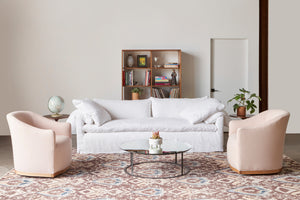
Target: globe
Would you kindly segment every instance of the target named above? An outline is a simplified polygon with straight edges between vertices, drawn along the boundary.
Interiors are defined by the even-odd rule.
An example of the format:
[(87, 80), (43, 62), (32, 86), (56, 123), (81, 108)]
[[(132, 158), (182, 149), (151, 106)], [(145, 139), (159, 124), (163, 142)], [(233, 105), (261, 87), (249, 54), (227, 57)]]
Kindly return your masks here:
[(48, 108), (50, 112), (54, 113), (56, 114), (52, 116), (58, 116), (60, 112), (64, 109), (64, 99), (62, 97), (58, 96), (54, 96), (50, 97), (50, 98), (48, 102)]

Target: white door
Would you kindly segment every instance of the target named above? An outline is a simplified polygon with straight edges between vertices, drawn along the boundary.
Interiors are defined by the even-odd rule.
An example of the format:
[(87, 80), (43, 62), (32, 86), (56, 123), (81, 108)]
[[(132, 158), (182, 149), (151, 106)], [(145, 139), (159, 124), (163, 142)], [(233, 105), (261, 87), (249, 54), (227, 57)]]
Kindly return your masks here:
[(234, 102), (228, 103), (226, 102), (234, 96), (234, 94), (238, 92), (240, 88), (247, 88), (248, 68), (248, 39), (211, 39), (211, 96), (221, 101), (226, 106), (226, 110), (229, 114), (233, 114), (233, 107)]

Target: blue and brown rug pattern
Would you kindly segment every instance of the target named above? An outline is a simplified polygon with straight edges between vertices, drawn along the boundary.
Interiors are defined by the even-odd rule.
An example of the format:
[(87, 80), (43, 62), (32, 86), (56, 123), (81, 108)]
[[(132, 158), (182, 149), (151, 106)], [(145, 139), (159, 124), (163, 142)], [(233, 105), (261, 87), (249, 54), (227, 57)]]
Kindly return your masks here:
[[(300, 199), (300, 164), (284, 156), (284, 167), (281, 173), (274, 175), (239, 175), (233, 172), (229, 167), (226, 158), (226, 153), (220, 152), (212, 153), (188, 153), (184, 154), (184, 164), (191, 169), (190, 173), (185, 176), (167, 179), (148, 179), (130, 176), (124, 172), (124, 168), (129, 164), (130, 157), (128, 153), (120, 154), (90, 154), (82, 155), (74, 153), (72, 165), (67, 172), (55, 178), (35, 178), (16, 175), (12, 169), (0, 179), (0, 199), (93, 199), (97, 200), (126, 199), (204, 199)], [(155, 177), (175, 175), (180, 172), (180, 167), (168, 164), (151, 163), (139, 165), (134, 168), (134, 172), (140, 175), (153, 176)], [(134, 162), (155, 161), (174, 161), (174, 155), (158, 156), (153, 156), (135, 155)], [(180, 155), (178, 159), (180, 162)]]

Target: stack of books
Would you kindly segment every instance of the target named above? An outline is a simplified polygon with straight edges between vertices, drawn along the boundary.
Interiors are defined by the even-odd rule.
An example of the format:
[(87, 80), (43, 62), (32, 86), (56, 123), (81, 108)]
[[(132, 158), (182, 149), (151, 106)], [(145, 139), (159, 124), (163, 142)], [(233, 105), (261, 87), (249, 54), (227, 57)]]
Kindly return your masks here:
[(151, 85), (150, 84), (150, 82), (151, 78), (150, 80), (151, 75), (151, 71), (150, 70), (146, 70), (148, 71), (145, 71), (145, 81), (144, 85), (147, 86)]
[(152, 97), (159, 98), (168, 98), (168, 93), (167, 91), (162, 89), (163, 88), (152, 88)]
[(169, 78), (168, 80), (167, 76), (155, 76), (155, 85), (170, 85)]
[(169, 64), (165, 64), (164, 67), (165, 68), (178, 68), (179, 67), (178, 63), (167, 63)]
[(172, 98), (179, 98), (179, 88), (172, 88), (170, 91), (169, 97)]
[(132, 86), (134, 81), (133, 80), (133, 70), (129, 70), (131, 71), (123, 71), (123, 76), (126, 78), (123, 78), (123, 82), (124, 80), (123, 85), (129, 86)]

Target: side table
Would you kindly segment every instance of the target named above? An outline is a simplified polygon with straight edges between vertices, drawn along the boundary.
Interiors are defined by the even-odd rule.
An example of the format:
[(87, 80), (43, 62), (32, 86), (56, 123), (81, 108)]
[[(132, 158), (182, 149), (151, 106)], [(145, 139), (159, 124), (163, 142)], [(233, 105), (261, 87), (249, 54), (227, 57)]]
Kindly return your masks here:
[(69, 117), (69, 114), (61, 114), (56, 116), (49, 114), (51, 115), (44, 115), (44, 117), (55, 120), (56, 121), (61, 120), (59, 119), (64, 119)]
[(251, 117), (255, 115), (247, 115), (244, 117), (237, 116), (236, 114), (230, 114), (229, 116), (232, 118), (242, 119), (246, 119)]

